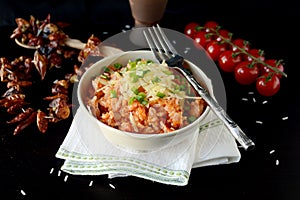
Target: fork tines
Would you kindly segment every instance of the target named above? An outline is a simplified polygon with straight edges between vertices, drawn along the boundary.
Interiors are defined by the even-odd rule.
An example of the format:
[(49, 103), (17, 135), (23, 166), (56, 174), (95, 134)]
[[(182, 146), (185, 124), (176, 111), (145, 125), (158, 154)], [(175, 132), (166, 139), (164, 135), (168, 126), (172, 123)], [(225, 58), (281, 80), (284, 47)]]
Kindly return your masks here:
[(151, 50), (154, 54), (157, 59), (161, 62), (164, 60), (167, 60), (175, 56), (176, 53), (177, 55), (177, 52), (168, 39), (163, 31), (158, 24), (156, 28), (155, 26), (148, 28), (149, 29), (143, 31), (144, 35)]

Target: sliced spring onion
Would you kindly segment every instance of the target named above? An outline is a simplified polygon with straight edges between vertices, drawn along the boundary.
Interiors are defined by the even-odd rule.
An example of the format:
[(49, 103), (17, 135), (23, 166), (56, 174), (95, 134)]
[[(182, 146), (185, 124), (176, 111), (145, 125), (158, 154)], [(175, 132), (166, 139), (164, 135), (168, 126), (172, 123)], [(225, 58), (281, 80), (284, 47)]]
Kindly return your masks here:
[(122, 68), (122, 65), (119, 63), (115, 63), (114, 66), (115, 69), (118, 69)]
[(161, 79), (157, 76), (156, 76), (151, 80), (153, 84), (154, 83), (157, 83), (161, 81)]
[(189, 116), (188, 118), (188, 122), (190, 122), (190, 123), (196, 120), (197, 118), (194, 116)]
[(158, 92), (157, 92), (156, 96), (159, 96), (157, 97), (162, 98), (166, 96), (164, 93)]
[(117, 92), (115, 90), (111, 90), (110, 93), (110, 97), (113, 98), (117, 98)]
[(173, 72), (169, 70), (162, 70), (162, 72), (168, 75), (173, 75)]
[(104, 79), (109, 80), (109, 77), (107, 75), (101, 74), (100, 77)]
[(138, 96), (137, 94), (135, 98), (140, 102), (145, 99), (146, 95), (144, 92), (140, 92), (139, 94), (138, 92)]
[(128, 70), (132, 71), (130, 70), (135, 70), (136, 69), (136, 65), (137, 63), (133, 61), (132, 62), (128, 62), (127, 69), (128, 67)]
[(139, 92), (138, 88), (133, 87), (132, 89), (131, 87), (131, 91), (135, 94), (137, 95)]
[(110, 72), (110, 68), (109, 67), (105, 67), (104, 72), (109, 73)]

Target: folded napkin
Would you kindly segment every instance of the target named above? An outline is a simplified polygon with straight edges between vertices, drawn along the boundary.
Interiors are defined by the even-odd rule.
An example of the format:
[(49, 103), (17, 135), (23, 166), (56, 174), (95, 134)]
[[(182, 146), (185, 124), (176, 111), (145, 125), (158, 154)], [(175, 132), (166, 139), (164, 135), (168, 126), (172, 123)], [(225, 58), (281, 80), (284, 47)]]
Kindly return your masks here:
[(239, 161), (241, 156), (234, 138), (231, 135), (219, 119), (210, 111), (201, 124), (200, 129), (182, 142), (173, 146), (169, 146), (154, 152), (138, 153), (130, 152), (115, 146), (108, 141), (101, 133), (97, 126), (92, 123), (88, 120), (80, 107), (79, 107), (75, 115), (67, 136), (56, 153), (55, 157), (66, 160), (60, 169), (65, 172), (76, 175), (108, 175), (109, 178), (124, 176), (134, 176), (166, 184), (182, 186), (187, 185), (191, 173), (191, 169), (204, 166), (233, 163)]

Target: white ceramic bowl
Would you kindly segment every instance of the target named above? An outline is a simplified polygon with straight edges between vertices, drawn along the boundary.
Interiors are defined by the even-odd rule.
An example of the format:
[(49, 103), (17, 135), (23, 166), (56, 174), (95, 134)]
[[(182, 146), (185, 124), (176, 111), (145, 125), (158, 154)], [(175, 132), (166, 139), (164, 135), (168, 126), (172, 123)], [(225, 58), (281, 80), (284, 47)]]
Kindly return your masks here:
[[(133, 152), (146, 152), (153, 151), (164, 148), (171, 145), (175, 145), (181, 142), (188, 137), (195, 133), (199, 128), (201, 120), (208, 114), (209, 110), (208, 106), (199, 118), (192, 123), (187, 126), (172, 132), (161, 134), (145, 134), (133, 133), (122, 131), (107, 125), (103, 123), (94, 117), (88, 110), (84, 102), (84, 98), (86, 98), (86, 93), (89, 87), (91, 82), (95, 77), (103, 72), (104, 67), (117, 62), (122, 64), (126, 64), (130, 60), (134, 60), (140, 58), (155, 60), (155, 59), (151, 51), (129, 51), (110, 56), (103, 59), (93, 64), (84, 74), (81, 78), (79, 83), (77, 92), (79, 104), (81, 108), (83, 108), (85, 114), (89, 117), (92, 122), (97, 124), (99, 128), (99, 134), (103, 134), (108, 141), (117, 146)], [(191, 62), (187, 61), (196, 79), (200, 83), (212, 94), (212, 88), (211, 84), (209, 80), (201, 70)]]

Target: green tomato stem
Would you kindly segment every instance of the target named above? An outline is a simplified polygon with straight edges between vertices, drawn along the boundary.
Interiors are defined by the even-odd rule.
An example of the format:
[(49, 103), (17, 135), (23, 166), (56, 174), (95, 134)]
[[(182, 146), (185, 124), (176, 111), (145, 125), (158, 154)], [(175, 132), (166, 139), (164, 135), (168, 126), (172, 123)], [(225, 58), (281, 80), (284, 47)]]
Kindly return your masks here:
[(279, 70), (279, 69), (268, 64), (258, 58), (255, 57), (249, 53), (244, 49), (238, 46), (231, 42), (231, 40), (226, 38), (219, 34), (218, 30), (211, 29), (215, 32), (215, 34), (218, 36), (224, 41), (231, 45), (231, 46), (235, 47), (243, 53), (250, 57), (258, 63), (262, 64), (273, 70), (273, 71), (282, 75), (285, 77), (287, 77), (287, 74), (284, 72)]

